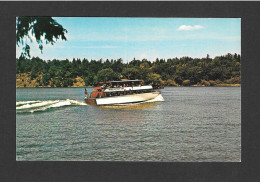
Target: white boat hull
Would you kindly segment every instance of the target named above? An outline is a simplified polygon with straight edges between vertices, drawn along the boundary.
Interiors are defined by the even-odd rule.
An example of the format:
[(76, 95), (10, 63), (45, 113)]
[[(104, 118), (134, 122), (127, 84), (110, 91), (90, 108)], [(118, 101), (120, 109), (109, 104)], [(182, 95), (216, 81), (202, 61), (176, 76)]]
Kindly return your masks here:
[(99, 105), (107, 105), (120, 104), (135, 103), (147, 101), (155, 98), (161, 93), (159, 92), (153, 92), (149, 93), (144, 93), (128, 95), (118, 96), (111, 97), (99, 98), (96, 99), (96, 104)]

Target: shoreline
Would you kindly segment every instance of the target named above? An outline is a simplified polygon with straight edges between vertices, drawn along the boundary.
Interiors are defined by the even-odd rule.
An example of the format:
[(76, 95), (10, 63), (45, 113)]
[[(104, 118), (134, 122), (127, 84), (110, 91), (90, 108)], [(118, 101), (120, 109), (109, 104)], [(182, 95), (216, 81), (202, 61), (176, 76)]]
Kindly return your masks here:
[[(63, 83), (56, 84), (57, 80), (53, 80), (53, 79), (49, 80), (47, 83), (43, 81), (43, 74), (38, 75), (38, 77), (33, 79), (27, 74), (29, 73), (24, 73), (20, 74), (16, 74), (16, 88), (83, 88), (94, 87), (93, 85), (89, 85), (92, 83), (87, 83), (88, 85), (87, 87), (86, 84), (83, 78), (78, 76), (72, 81), (74, 82), (69, 84)], [(191, 85), (189, 80), (184, 80), (182, 84), (183, 85), (180, 85), (171, 80), (164, 81), (163, 80), (161, 84), (158, 85), (166, 85), (163, 87), (241, 87), (240, 80), (232, 80), (235, 78), (232, 78), (224, 81), (216, 80), (208, 80), (210, 81), (202, 80), (195, 84)]]
[[(241, 84), (217, 84), (219, 85), (209, 86), (199, 85), (183, 86), (164, 86), (167, 87), (241, 87)], [(16, 86), (16, 88), (92, 88), (96, 86), (80, 86), (64, 87), (58, 87), (42, 86), (34, 87), (30, 87)]]

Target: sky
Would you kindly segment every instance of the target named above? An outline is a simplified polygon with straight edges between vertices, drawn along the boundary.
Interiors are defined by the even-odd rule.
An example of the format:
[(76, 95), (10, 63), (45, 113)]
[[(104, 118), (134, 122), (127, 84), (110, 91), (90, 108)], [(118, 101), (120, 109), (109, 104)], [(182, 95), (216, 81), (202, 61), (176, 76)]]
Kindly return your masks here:
[[(229, 53), (234, 54), (234, 53), (241, 54), (241, 18), (117, 18), (71, 17), (52, 17), (59, 23), (69, 32), (66, 33), (67, 41), (58, 40), (54, 45), (46, 44), (43, 45), (43, 54), (39, 49), (37, 44), (34, 38), (32, 43), (28, 41), (31, 48), (31, 56), (37, 56), (45, 60), (60, 59), (70, 59), (77, 58), (97, 59), (95, 60), (117, 59), (122, 58), (124, 62), (133, 60), (133, 58), (138, 59), (146, 59), (153, 61), (157, 58), (164, 58), (164, 59), (187, 56), (194, 58), (202, 58), (209, 54), (211, 58)], [(19, 57), (22, 50), (21, 45), (16, 47), (16, 57)]]

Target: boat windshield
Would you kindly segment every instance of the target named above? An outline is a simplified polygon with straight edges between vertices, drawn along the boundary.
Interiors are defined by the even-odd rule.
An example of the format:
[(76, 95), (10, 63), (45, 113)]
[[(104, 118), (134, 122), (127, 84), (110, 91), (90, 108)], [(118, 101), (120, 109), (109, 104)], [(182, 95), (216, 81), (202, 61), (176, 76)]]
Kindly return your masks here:
[(142, 84), (142, 80), (124, 80), (120, 81), (111, 81), (111, 86), (114, 87), (126, 87), (141, 86)]
[(123, 87), (127, 87), (142, 86), (144, 85), (142, 80), (121, 80), (119, 81), (111, 81), (99, 82), (98, 86), (102, 88), (110, 88)]

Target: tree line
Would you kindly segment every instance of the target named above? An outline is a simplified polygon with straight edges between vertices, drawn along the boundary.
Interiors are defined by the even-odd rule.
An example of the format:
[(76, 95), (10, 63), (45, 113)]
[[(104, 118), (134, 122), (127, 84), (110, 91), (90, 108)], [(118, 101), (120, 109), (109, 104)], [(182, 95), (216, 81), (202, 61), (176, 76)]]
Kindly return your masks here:
[[(143, 80), (145, 84), (152, 84), (155, 86), (183, 86), (198, 85), (213, 86), (220, 83), (235, 84), (240, 84), (240, 64), (241, 58), (239, 54), (227, 54), (222, 56), (218, 56), (214, 58), (210, 58), (208, 54), (205, 58), (196, 58), (186, 57), (166, 59), (157, 59), (152, 62), (145, 59), (139, 60), (134, 58), (133, 60), (127, 63), (121, 59), (102, 60), (74, 59), (71, 61), (67, 60), (69, 59), (61, 60), (54, 59), (45, 61), (38, 57), (26, 58), (22, 56), (16, 59), (16, 73), (18, 74), (27, 73), (31, 80), (36, 79), (40, 86), (63, 87), (71, 87), (77, 76), (83, 78), (86, 86), (96, 86), (99, 82), (104, 81), (126, 79), (139, 79)], [(41, 74), (41, 80), (39, 78)]]

